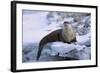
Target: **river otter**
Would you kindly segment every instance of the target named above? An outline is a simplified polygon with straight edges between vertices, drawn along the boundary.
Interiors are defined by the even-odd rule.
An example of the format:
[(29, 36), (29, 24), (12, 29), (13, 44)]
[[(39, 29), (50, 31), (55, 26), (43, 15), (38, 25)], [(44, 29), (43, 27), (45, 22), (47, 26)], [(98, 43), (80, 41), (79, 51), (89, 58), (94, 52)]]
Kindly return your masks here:
[(50, 42), (54, 42), (59, 41), (66, 43), (69, 43), (76, 42), (76, 35), (74, 30), (73, 29), (72, 25), (70, 23), (66, 22), (63, 23), (63, 28), (52, 32), (44, 37), (40, 42), (39, 45), (39, 47), (36, 60), (39, 60), (40, 56), (44, 46), (45, 45)]

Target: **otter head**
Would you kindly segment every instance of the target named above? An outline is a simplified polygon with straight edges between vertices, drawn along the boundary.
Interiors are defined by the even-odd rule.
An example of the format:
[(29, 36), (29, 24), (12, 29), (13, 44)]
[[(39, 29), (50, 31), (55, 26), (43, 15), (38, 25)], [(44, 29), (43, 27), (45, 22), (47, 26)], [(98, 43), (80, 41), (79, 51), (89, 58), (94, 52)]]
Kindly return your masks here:
[(63, 30), (67, 30), (69, 28), (70, 22), (64, 22), (63, 25)]
[(76, 37), (75, 32), (72, 26), (72, 23), (68, 22), (64, 22), (63, 25), (62, 31), (62, 35), (66, 42), (70, 42)]

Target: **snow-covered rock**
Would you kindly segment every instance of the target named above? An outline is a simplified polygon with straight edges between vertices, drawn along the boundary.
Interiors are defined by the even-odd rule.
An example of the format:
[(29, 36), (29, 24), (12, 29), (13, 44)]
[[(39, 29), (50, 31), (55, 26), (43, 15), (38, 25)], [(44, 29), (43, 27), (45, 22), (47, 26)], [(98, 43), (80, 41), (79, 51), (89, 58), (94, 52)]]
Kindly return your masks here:
[(60, 54), (58, 55), (64, 57), (69, 57), (79, 59), (89, 59), (89, 55), (90, 57), (89, 53), (86, 53), (86, 48), (88, 48), (84, 45), (83, 45), (70, 44), (59, 42), (55, 42), (50, 45), (51, 47), (50, 51), (51, 50), (52, 51), (47, 53), (53, 56)]
[(61, 42), (52, 42), (54, 43), (50, 44), (51, 50), (52, 51), (48, 53), (53, 56), (56, 55), (60, 54), (58, 55), (64, 57), (69, 57), (78, 59), (82, 60), (83, 59), (90, 59), (91, 53), (90, 51), (91, 47), (90, 49), (91, 43), (90, 38), (91, 40), (90, 35), (90, 33), (87, 34), (82, 36), (77, 36), (77, 42), (70, 44), (65, 43)]
[(91, 45), (91, 34), (89, 32), (88, 34), (81, 36), (77, 36), (77, 38), (76, 36), (77, 40), (76, 44), (85, 45)]

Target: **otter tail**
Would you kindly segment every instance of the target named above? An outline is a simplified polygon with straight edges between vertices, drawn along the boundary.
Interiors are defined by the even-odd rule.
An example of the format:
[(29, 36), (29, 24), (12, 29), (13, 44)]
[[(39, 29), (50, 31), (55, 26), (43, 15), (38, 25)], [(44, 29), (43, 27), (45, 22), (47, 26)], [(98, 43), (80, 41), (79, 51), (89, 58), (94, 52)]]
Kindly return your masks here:
[(36, 60), (38, 61), (41, 55), (44, 45), (47, 43), (46, 38), (44, 38), (40, 41), (38, 50)]
[(36, 60), (38, 61), (42, 52), (43, 48), (43, 44), (42, 46), (40, 42), (39, 48), (37, 53), (37, 57)]

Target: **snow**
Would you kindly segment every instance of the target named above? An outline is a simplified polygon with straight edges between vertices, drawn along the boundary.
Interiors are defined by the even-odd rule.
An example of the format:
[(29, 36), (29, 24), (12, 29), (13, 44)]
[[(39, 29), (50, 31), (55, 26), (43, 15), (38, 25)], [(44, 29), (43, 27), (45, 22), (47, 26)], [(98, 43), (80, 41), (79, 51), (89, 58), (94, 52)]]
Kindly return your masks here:
[(67, 18), (66, 18), (62, 21), (71, 22), (71, 23), (74, 22), (74, 18), (73, 17), (69, 17)]
[(37, 42), (47, 33), (42, 30), (47, 26), (46, 14), (47, 16), (48, 12), (42, 12), (34, 13), (36, 12), (32, 13), (28, 13), (30, 14), (26, 13), (23, 13), (23, 43)]
[[(74, 22), (75, 18), (75, 17), (70, 16), (66, 18), (62, 21), (58, 21), (58, 22), (56, 21), (60, 18), (59, 17), (55, 12), (54, 14), (54, 18), (49, 18), (49, 20), (47, 20), (47, 16), (49, 13), (50, 12), (42, 11), (29, 11), (25, 10), (27, 11), (23, 11), (23, 62), (30, 62), (35, 61), (38, 48), (38, 45), (41, 39), (46, 35), (50, 33), (55, 30), (60, 29), (61, 29), (62, 24), (65, 20), (66, 21), (73, 23), (72, 25), (74, 26), (76, 30), (76, 34), (77, 34), (76, 36), (77, 42), (73, 43), (70, 44), (56, 41), (57, 42), (53, 42), (46, 47), (45, 46), (41, 56), (40, 61), (49, 61), (49, 60), (53, 61), (58, 57), (72, 57), (70, 58), (82, 60), (87, 59), (91, 59), (91, 37), (90, 26), (91, 28), (90, 22), (91, 24), (90, 20), (91, 18), (90, 14), (89, 16), (80, 16), (82, 17), (75, 19), (79, 21), (80, 22)], [(54, 56), (58, 56), (56, 57)], [(80, 20), (81, 19), (83, 20)]]

